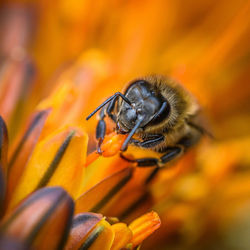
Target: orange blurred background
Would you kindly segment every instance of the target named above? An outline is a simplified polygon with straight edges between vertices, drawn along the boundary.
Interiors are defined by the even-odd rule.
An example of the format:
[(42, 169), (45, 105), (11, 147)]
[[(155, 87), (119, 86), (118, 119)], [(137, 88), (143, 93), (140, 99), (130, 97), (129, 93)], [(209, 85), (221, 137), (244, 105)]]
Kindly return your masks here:
[[(249, 70), (249, 1), (242, 0), (236, 1), (215, 1), (211, 0), (195, 1), (167, 0), (145, 1), (119, 1), (115, 0), (105, 1), (98, 0), (94, 1), (63, 0), (51, 1), (42, 0), (38, 1), (7, 1), (1, 3), (1, 45), (0, 49), (2, 57), (9, 56), (19, 56), (14, 54), (28, 54), (28, 59), (34, 64), (35, 76), (35, 94), (32, 100), (36, 103), (51, 91), (58, 76), (63, 69), (70, 67), (77, 60), (82, 60), (78, 74), (80, 81), (86, 81), (86, 87), (92, 102), (87, 101), (83, 114), (87, 114), (102, 99), (122, 87), (126, 82), (138, 76), (153, 73), (167, 74), (178, 79), (196, 96), (211, 119), (217, 137), (223, 137), (242, 136), (249, 132), (249, 106), (250, 88), (248, 74)], [(93, 69), (92, 76), (82, 73), (87, 67)], [(94, 83), (101, 86), (92, 87)]]

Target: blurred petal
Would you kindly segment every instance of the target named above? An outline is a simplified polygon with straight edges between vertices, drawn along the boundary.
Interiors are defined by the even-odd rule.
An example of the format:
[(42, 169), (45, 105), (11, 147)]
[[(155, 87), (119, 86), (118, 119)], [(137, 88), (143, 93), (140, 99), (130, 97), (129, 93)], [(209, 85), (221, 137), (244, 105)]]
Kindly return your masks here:
[(111, 250), (118, 250), (126, 246), (131, 240), (133, 236), (133, 234), (131, 230), (129, 228), (125, 223), (118, 223), (111, 226), (114, 231), (115, 235), (114, 241), (112, 245)]
[(7, 128), (4, 121), (0, 115), (0, 216), (1, 218), (4, 207), (4, 203), (6, 190), (6, 185), (7, 167), (7, 162), (8, 144), (8, 135)]
[(22, 241), (36, 249), (47, 249), (49, 245), (51, 249), (62, 248), (66, 241), (68, 235), (69, 229), (73, 214), (74, 206), (73, 200), (71, 198), (62, 188), (56, 187), (51, 188), (44, 188), (34, 193), (24, 201), (11, 213), (6, 216), (3, 221), (0, 228), (1, 233), (13, 237)]
[(27, 250), (31, 249), (31, 248), (27, 246), (27, 245), (22, 242), (18, 241), (17, 239), (13, 237), (9, 237), (4, 235), (1, 235), (0, 238), (0, 249), (5, 250), (5, 249), (8, 250)]
[(8, 146), (8, 133), (6, 125), (2, 117), (0, 115), (0, 161), (1, 167), (2, 167), (5, 174), (7, 174), (7, 164)]
[(86, 211), (91, 211), (95, 212), (100, 210), (119, 190), (131, 179), (133, 170), (132, 168), (126, 168), (108, 177), (83, 194), (76, 200), (76, 204), (75, 213), (80, 213)]
[(0, 217), (2, 217), (2, 215), (4, 208), (5, 193), (6, 191), (6, 180), (5, 176), (3, 172), (3, 169), (0, 163)]
[(52, 186), (59, 185), (63, 187), (74, 197), (78, 196), (81, 183), (82, 183), (84, 175), (84, 166), (87, 147), (87, 135), (78, 128), (76, 127), (68, 127), (57, 131), (38, 143), (32, 155), (10, 202), (9, 208), (11, 208), (27, 195), (35, 190), (44, 186)]
[(102, 218), (102, 214), (87, 213), (83, 213), (75, 216), (73, 220), (69, 236), (69, 238), (66, 245), (66, 249), (70, 250), (73, 249), (79, 249), (76, 247), (80, 245), (84, 242), (82, 242), (85, 237), (96, 225)]
[(27, 58), (23, 58), (20, 60), (12, 60), (6, 61), (1, 70), (0, 77), (0, 106), (1, 114), (7, 122), (9, 130), (11, 135), (15, 133), (20, 124), (22, 120), (27, 114), (25, 111), (24, 107), (28, 106), (28, 102), (24, 102), (24, 100), (29, 100), (30, 91), (33, 86), (35, 70), (34, 71), (34, 66), (31, 61)]
[(31, 37), (32, 31), (34, 24), (34, 16), (32, 11), (34, 9), (27, 6), (16, 4), (10, 4), (2, 7), (0, 11), (0, 29), (1, 35), (0, 52), (0, 56), (4, 58), (6, 57), (19, 58), (23, 54), (24, 54)]
[(76, 249), (88, 250), (86, 249), (93, 250), (100, 250), (100, 249), (104, 250), (108, 250), (110, 249), (114, 239), (114, 232), (111, 227), (110, 224), (103, 219), (96, 225), (96, 226), (87, 236), (84, 240), (83, 243)]
[(8, 167), (8, 195), (7, 193), (8, 199), (9, 199), (20, 178), (23, 173), (26, 166), (28, 160), (33, 151), (36, 144), (39, 138), (41, 132), (43, 128), (44, 124), (49, 112), (49, 110), (44, 110), (38, 112), (33, 116), (29, 125), (19, 141), (11, 155), (10, 160)]
[(132, 222), (129, 226), (129, 227), (133, 233), (132, 244), (135, 246), (139, 245), (141, 242), (156, 230), (160, 227), (161, 223), (160, 219), (157, 213), (153, 211), (151, 212), (146, 214), (138, 218)]

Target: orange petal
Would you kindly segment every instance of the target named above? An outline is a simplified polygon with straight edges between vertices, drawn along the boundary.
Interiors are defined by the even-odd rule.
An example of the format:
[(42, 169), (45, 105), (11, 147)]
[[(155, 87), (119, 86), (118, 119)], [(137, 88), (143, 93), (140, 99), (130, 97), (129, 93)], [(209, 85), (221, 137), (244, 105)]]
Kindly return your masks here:
[(108, 177), (80, 196), (76, 201), (76, 207), (75, 211), (76, 213), (80, 213), (86, 211), (98, 211), (117, 193), (131, 178), (133, 169), (131, 168), (126, 168)]
[(159, 217), (157, 213), (153, 211), (150, 212), (138, 218), (132, 222), (129, 226), (129, 227), (133, 233), (133, 237), (131, 241), (131, 243), (135, 246), (139, 245), (140, 243), (157, 229), (160, 227), (161, 222)]
[(133, 234), (132, 232), (125, 223), (118, 223), (113, 225), (112, 224), (112, 228), (115, 234), (115, 236), (114, 241), (112, 245), (111, 250), (118, 250), (126, 246), (131, 240), (133, 236)]
[(70, 249), (77, 249), (77, 246), (82, 244), (82, 241), (86, 236), (96, 225), (102, 218), (102, 214), (86, 213), (83, 213), (76, 215), (73, 220), (68, 240), (65, 248), (69, 250)]
[(19, 140), (14, 150), (11, 155), (8, 167), (8, 185), (7, 196), (9, 201), (11, 195), (17, 184), (26, 166), (28, 160), (33, 151), (34, 148), (38, 140), (46, 119), (50, 110), (44, 110), (38, 112), (34, 114), (26, 130), (22, 136)]
[(86, 167), (96, 160), (101, 156), (98, 152), (97, 154), (97, 151), (93, 151), (95, 152), (90, 153), (87, 157), (86, 161), (85, 166)]
[(31, 192), (44, 186), (52, 186), (59, 185), (63, 187), (74, 197), (78, 196), (81, 183), (82, 183), (84, 175), (84, 167), (87, 144), (87, 135), (78, 128), (76, 127), (68, 127), (57, 131), (50, 135), (50, 136), (39, 142), (34, 151), (23, 174), (10, 202), (9, 208), (13, 207), (18, 202)]
[(81, 249), (98, 250), (102, 249), (103, 250), (110, 250), (112, 244), (114, 239), (114, 232), (110, 224), (103, 219), (96, 225), (96, 226), (82, 241), (80, 245), (76, 248), (73, 249)]
[(83, 186), (82, 193), (85, 192), (100, 182), (104, 179), (117, 172), (131, 165), (131, 163), (122, 159), (119, 155), (117, 155), (113, 157), (100, 157), (90, 164), (86, 169), (86, 177), (84, 181)]
[(56, 187), (46, 188), (41, 189), (30, 196), (24, 201), (11, 213), (4, 218), (0, 228), (2, 234), (10, 236), (25, 242), (29, 246), (35, 249), (53, 249), (62, 248), (66, 241), (69, 230), (69, 226), (71, 222), (73, 214), (74, 206), (73, 200), (71, 198), (62, 188)]
[(3, 171), (6, 175), (7, 173), (7, 163), (8, 145), (8, 133), (6, 125), (2, 117), (0, 115), (0, 164), (3, 169)]

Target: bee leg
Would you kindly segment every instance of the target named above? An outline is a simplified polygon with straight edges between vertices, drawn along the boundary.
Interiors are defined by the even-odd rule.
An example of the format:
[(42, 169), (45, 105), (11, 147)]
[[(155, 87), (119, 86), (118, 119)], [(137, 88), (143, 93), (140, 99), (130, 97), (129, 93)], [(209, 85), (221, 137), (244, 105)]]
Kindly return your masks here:
[(144, 158), (134, 159), (130, 159), (124, 156), (122, 153), (120, 154), (121, 158), (129, 162), (137, 163), (137, 166), (140, 167), (150, 167), (155, 166), (159, 167), (163, 164), (165, 164), (170, 161), (176, 157), (182, 152), (182, 148), (180, 146), (176, 146), (174, 147), (168, 147), (164, 150), (164, 154), (158, 159), (159, 158)]
[(116, 122), (117, 118), (115, 117), (117, 116), (112, 113), (114, 109), (116, 101), (117, 101), (118, 97), (117, 95), (108, 105), (107, 109), (106, 110), (107, 115), (115, 122)]
[(106, 124), (104, 120), (105, 116), (104, 109), (102, 109), (99, 116), (99, 120), (96, 128), (96, 138), (98, 141), (97, 151), (100, 155), (102, 153), (101, 149), (101, 145), (104, 139), (104, 138), (106, 131)]
[(182, 150), (182, 147), (178, 146), (174, 146), (176, 147), (167, 147), (164, 151), (164, 156), (163, 154), (160, 158), (160, 162), (158, 163), (165, 164), (170, 161), (172, 160), (181, 154)]
[(133, 139), (131, 140), (131, 144), (133, 144), (139, 147), (146, 148), (151, 148), (156, 146), (163, 142), (165, 138), (163, 135), (159, 135), (155, 134), (157, 135), (150, 135), (152, 139), (149, 139), (141, 141)]
[(104, 139), (104, 137), (106, 133), (106, 124), (104, 120), (105, 116), (105, 112), (115, 123), (116, 121), (116, 116), (111, 112), (114, 110), (115, 104), (119, 96), (117, 96), (109, 103), (107, 108), (102, 108), (102, 109), (99, 116), (99, 121), (97, 125), (96, 132), (96, 138), (98, 141), (97, 151), (100, 155), (102, 153), (101, 149), (101, 145)]
[(140, 167), (148, 167), (157, 166), (158, 162), (158, 159), (156, 158), (146, 158), (134, 159), (130, 159), (125, 156), (124, 156), (121, 152), (120, 157), (123, 159), (129, 162), (133, 163), (137, 163), (137, 166)]

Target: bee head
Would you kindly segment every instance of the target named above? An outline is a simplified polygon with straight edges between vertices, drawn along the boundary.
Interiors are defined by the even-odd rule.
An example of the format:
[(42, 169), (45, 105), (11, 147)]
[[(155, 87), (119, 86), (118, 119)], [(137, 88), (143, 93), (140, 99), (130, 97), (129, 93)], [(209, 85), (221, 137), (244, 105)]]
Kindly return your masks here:
[(138, 129), (142, 129), (146, 126), (154, 121), (162, 106), (163, 100), (162, 96), (158, 94), (153, 90), (151, 85), (147, 82), (143, 80), (139, 80), (131, 84), (126, 91), (125, 96), (131, 101), (131, 105), (123, 101), (120, 106), (118, 112), (118, 119), (117, 123), (118, 129), (121, 133), (127, 133), (132, 130), (140, 120), (140, 125)]

